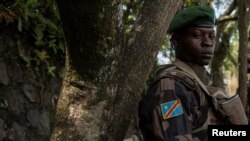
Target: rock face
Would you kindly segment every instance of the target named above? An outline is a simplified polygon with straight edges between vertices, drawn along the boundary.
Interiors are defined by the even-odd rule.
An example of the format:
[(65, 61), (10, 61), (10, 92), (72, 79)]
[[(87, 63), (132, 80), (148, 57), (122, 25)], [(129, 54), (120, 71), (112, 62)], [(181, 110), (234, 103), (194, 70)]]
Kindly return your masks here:
[[(53, 122), (52, 118), (54, 115), (57, 98), (59, 95), (62, 83), (62, 78), (51, 76), (46, 71), (47, 66), (41, 66), (37, 69), (32, 68), (32, 66), (28, 67), (27, 66), (20, 56), (20, 50), (28, 50), (34, 47), (33, 39), (28, 35), (24, 35), (18, 32), (12, 24), (5, 26), (0, 26), (0, 96), (0, 141), (48, 141), (51, 133)], [(63, 62), (59, 62), (57, 67), (61, 69), (63, 68)]]
[(6, 68), (6, 64), (4, 62), (0, 61), (0, 84), (5, 85), (5, 86), (9, 84), (9, 78), (7, 74)]

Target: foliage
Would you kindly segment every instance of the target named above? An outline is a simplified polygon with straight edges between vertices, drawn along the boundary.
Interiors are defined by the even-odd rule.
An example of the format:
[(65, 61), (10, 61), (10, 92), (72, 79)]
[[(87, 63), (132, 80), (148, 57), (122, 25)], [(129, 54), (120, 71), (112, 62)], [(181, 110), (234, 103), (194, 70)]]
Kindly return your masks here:
[[(139, 12), (141, 8), (144, 3), (144, 0), (122, 0), (122, 1), (123, 19), (124, 23), (123, 27), (126, 34), (127, 35), (130, 33), (133, 27), (133, 25), (137, 19), (138, 17)], [(165, 63), (169, 63), (165, 61), (166, 59), (170, 61), (173, 61), (174, 57), (174, 51), (172, 47), (170, 45), (169, 40), (170, 38), (167, 34), (165, 38), (165, 39), (159, 51), (157, 60), (156, 61), (154, 65), (154, 67), (156, 67), (161, 64)]]
[(142, 0), (122, 0), (123, 20), (124, 24), (123, 26), (125, 33), (130, 33), (131, 30), (133, 26), (132, 26), (138, 17), (139, 12), (142, 6), (144, 1)]
[(15, 13), (16, 13), (17, 17), (16, 24), (18, 31), (24, 34), (32, 35), (33, 40), (35, 47), (24, 50), (19, 47), (19, 55), (27, 67), (31, 67), (37, 70), (43, 65), (47, 65), (47, 72), (53, 76), (55, 76), (56, 68), (58, 62), (53, 62), (53, 60), (62, 59), (64, 58), (64, 44), (63, 33), (60, 24), (59, 16), (55, 1), (53, 0), (11, 0), (13, 1), (4, 2), (4, 6)]
[(228, 51), (227, 56), (224, 61), (223, 70), (225, 71), (234, 72), (237, 68), (238, 60), (238, 56), (239, 42), (238, 42), (239, 40), (238, 33), (236, 29), (235, 29), (231, 37), (230, 42), (230, 47), (229, 45), (230, 49)]
[(224, 12), (227, 8), (233, 1), (234, 0), (214, 0), (213, 2), (215, 6), (215, 8), (219, 10), (221, 12), (219, 13), (224, 13)]
[(164, 64), (168, 63), (173, 62), (175, 57), (174, 50), (170, 43), (170, 36), (168, 35), (167, 34), (162, 45), (159, 51), (158, 56), (157, 64), (160, 65), (160, 64)]
[(199, 5), (199, 2), (196, 0), (186, 0), (184, 5), (187, 7), (197, 5)]
[(0, 98), (0, 109), (4, 109), (8, 108), (8, 103), (6, 99), (4, 99)]

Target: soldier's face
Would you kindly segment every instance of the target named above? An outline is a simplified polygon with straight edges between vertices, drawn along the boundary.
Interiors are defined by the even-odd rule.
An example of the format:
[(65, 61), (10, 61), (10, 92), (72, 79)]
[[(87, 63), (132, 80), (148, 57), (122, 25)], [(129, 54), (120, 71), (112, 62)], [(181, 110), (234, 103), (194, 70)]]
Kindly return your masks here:
[(184, 61), (195, 63), (201, 65), (208, 65), (212, 59), (214, 52), (215, 36), (215, 32), (213, 28), (209, 27), (187, 27), (183, 34), (177, 36), (175, 40), (176, 44), (175, 46), (176, 56)]

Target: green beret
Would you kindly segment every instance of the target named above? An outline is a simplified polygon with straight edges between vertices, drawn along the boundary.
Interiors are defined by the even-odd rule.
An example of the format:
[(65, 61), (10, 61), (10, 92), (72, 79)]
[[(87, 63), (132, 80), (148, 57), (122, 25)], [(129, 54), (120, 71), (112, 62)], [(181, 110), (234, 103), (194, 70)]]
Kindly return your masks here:
[(167, 32), (171, 34), (179, 31), (184, 27), (191, 25), (194, 26), (202, 26), (213, 27), (215, 24), (215, 11), (211, 7), (205, 6), (194, 6), (185, 9), (177, 13), (172, 20), (170, 24)]

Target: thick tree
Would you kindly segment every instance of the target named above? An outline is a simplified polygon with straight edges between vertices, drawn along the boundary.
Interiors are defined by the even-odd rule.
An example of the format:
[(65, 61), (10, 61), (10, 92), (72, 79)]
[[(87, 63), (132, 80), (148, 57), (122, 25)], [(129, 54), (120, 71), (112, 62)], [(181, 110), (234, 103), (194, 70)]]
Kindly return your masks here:
[(213, 86), (224, 88), (225, 88), (224, 80), (223, 67), (223, 63), (225, 58), (230, 51), (230, 39), (234, 30), (235, 24), (232, 23), (232, 20), (236, 20), (235, 17), (229, 15), (235, 10), (236, 6), (236, 1), (233, 1), (228, 8), (218, 19), (216, 25), (217, 23), (216, 30), (216, 37), (215, 50), (213, 60), (211, 64), (211, 72), (213, 80)]
[(248, 33), (247, 29), (249, 24), (249, 14), (250, 2), (246, 0), (237, 0), (238, 9), (239, 17), (238, 21), (239, 37), (239, 58), (238, 56), (239, 64), (239, 95), (241, 99), (242, 103), (246, 110), (247, 98), (247, 53), (248, 37)]
[(120, 21), (122, 19), (118, 13), (122, 11), (120, 2), (115, 0), (101, 1), (57, 0), (58, 4), (64, 31), (68, 47), (67, 50), (67, 62), (64, 85), (58, 104), (55, 128), (51, 140), (58, 140), (62, 141), (71, 140), (91, 140), (118, 141), (123, 139), (131, 119), (131, 115), (135, 112), (136, 104), (140, 98), (140, 94), (143, 88), (151, 68), (169, 24), (173, 16), (182, 4), (182, 1), (171, 0), (169, 1), (164, 0), (144, 1), (141, 13), (133, 27), (131, 33), (123, 43), (124, 33), (120, 31), (121, 26)]

